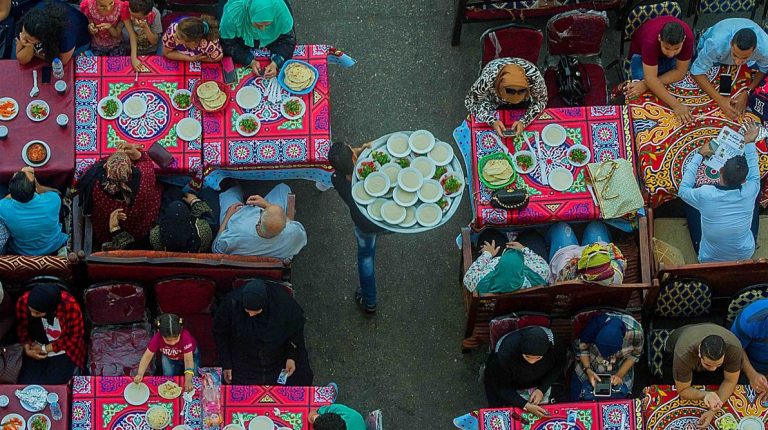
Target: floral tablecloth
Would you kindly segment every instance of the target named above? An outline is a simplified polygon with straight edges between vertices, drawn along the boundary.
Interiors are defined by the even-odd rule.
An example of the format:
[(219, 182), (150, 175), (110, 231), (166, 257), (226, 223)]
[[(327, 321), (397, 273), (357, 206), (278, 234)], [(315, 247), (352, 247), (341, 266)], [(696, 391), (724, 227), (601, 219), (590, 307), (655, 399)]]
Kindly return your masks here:
[[(642, 413), (639, 400), (608, 400), (610, 401), (567, 403), (541, 406), (549, 412), (550, 416), (543, 418), (539, 418), (518, 408), (490, 409), (481, 409), (479, 415), (479, 430), (590, 430), (594, 429), (609, 430), (634, 430), (643, 429)], [(575, 427), (569, 427), (566, 422), (569, 411), (576, 411)]]
[(257, 416), (267, 416), (275, 422), (278, 428), (287, 427), (293, 430), (310, 430), (308, 416), (310, 411), (330, 404), (335, 400), (337, 392), (333, 386), (319, 387), (263, 386), (225, 386), (223, 399), (224, 407), (225, 423), (242, 422), (247, 427), (250, 420)]
[[(696, 429), (698, 419), (707, 409), (702, 401), (692, 401), (680, 399), (673, 386), (661, 385), (644, 388), (644, 397), (642, 401), (642, 406), (647, 430), (682, 429)], [(738, 385), (734, 392), (715, 417), (716, 419), (726, 413), (731, 413), (738, 420), (745, 417), (757, 417), (765, 421), (768, 417), (768, 408), (763, 407), (756, 399), (757, 395), (753, 389), (747, 385)], [(714, 419), (708, 430), (716, 429)], [(703, 389), (703, 385), (695, 388)], [(717, 387), (707, 387), (712, 390)]]
[[(718, 106), (696, 83), (688, 73), (682, 81), (669, 85), (668, 89), (683, 103), (692, 108), (692, 113), (696, 116), (695, 121), (686, 125), (680, 124), (675, 118), (672, 111), (649, 92), (637, 99), (630, 100), (631, 120), (639, 161), (640, 175), (649, 194), (649, 206), (654, 207), (674, 198), (680, 184), (685, 166), (700, 146), (716, 137), (724, 126), (728, 126), (738, 131), (740, 126), (724, 116)], [(734, 94), (751, 82), (751, 75), (746, 67), (732, 66), (715, 66), (706, 74), (714, 86), (718, 89), (720, 75), (726, 71), (736, 76), (733, 87)], [(720, 173), (702, 165), (697, 174), (697, 185), (718, 183)], [(765, 141), (761, 140), (757, 144), (760, 169), (763, 175), (768, 171), (768, 154)], [(748, 114), (757, 120), (756, 116)]]
[[(584, 179), (585, 167), (574, 167), (566, 160), (566, 152), (569, 147), (579, 143), (588, 147), (592, 153), (591, 162), (622, 158), (635, 162), (629, 125), (628, 109), (623, 106), (597, 106), (592, 107), (556, 108), (547, 109), (525, 131), (536, 151), (532, 131), (540, 132), (547, 124), (556, 123), (566, 128), (568, 137), (565, 144), (553, 148), (543, 143), (540, 145), (548, 166), (548, 171), (555, 167), (564, 167), (573, 173), (575, 181), (567, 191), (559, 192), (542, 184), (538, 167), (530, 174), (518, 176), (516, 187), (527, 187), (531, 196), (530, 202), (524, 209), (512, 210), (496, 209), (489, 204), (493, 191), (481, 183), (478, 174), (478, 161), (485, 155), (500, 151), (499, 145), (504, 143), (512, 154), (519, 150), (527, 148), (522, 138), (500, 138), (493, 129), (484, 123), (475, 121), (472, 116), (454, 131), (454, 137), (464, 156), (473, 197), (474, 226), (477, 230), (487, 226), (528, 225), (549, 223), (559, 221), (583, 221), (601, 218), (599, 208), (586, 187)], [(521, 116), (522, 111), (502, 110), (499, 114), (503, 123), (508, 127)]]
[[(330, 104), (329, 100), (328, 59), (334, 49), (325, 45), (298, 45), (293, 59), (308, 62), (318, 70), (318, 82), (311, 93), (301, 96), (307, 107), (305, 115), (300, 119), (288, 120), (281, 114), (280, 103), (270, 103), (265, 90), (269, 81), (252, 74), (251, 69), (244, 67), (236, 68), (238, 83), (232, 85), (227, 108), (220, 113), (204, 113), (204, 129), (203, 158), (206, 184), (214, 188), (225, 178), (274, 180), (295, 179), (307, 179), (330, 185), (331, 168), (327, 161), (327, 155), (330, 144)], [(246, 138), (241, 136), (235, 129), (236, 118), (246, 112), (235, 103), (236, 92), (245, 86), (254, 86), (261, 91), (263, 101), (255, 108), (246, 111), (256, 115), (261, 123), (261, 128), (255, 136)], [(223, 81), (221, 64), (206, 63), (202, 67), (202, 75), (205, 80), (211, 79)], [(281, 97), (288, 97), (290, 93), (281, 88)], [(257, 51), (257, 58), (265, 57), (266, 53)]]
[[(172, 106), (170, 98), (176, 89), (189, 89), (200, 77), (200, 63), (179, 62), (156, 56), (141, 57), (143, 64), (151, 70), (138, 74), (138, 81), (129, 57), (91, 57), (81, 56), (76, 58), (75, 117), (76, 178), (99, 159), (114, 152), (118, 140), (144, 144), (146, 150), (157, 141), (173, 155), (174, 163), (161, 173), (198, 176), (201, 171), (201, 138), (190, 142), (179, 139), (174, 126), (182, 119), (190, 116), (200, 121), (202, 115), (193, 107), (187, 111), (178, 111)], [(148, 112), (140, 118), (132, 119), (124, 114), (113, 120), (105, 120), (98, 115), (97, 104), (104, 97), (109, 95), (116, 96), (123, 102), (130, 96), (137, 95), (147, 100)]]

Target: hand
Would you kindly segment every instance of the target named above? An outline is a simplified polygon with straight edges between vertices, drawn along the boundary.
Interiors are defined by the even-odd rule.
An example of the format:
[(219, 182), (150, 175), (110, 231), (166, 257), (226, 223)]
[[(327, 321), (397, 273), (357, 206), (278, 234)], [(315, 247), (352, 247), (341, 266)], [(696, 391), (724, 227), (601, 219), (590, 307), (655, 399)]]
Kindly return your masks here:
[(209, 57), (208, 56), (207, 54), (196, 54), (198, 55), (190, 56), (192, 62), (193, 61), (201, 61)]
[(747, 91), (741, 91), (737, 96), (730, 99), (730, 104), (739, 115), (743, 115), (745, 113), (748, 100), (748, 95)]
[(20, 171), (26, 173), (30, 173), (34, 175), (35, 171), (33, 167), (29, 166), (26, 166), (22, 168), (21, 167)]
[(232, 216), (238, 210), (242, 207), (245, 206), (241, 203), (235, 203), (230, 206), (226, 211), (225, 216)]
[(678, 103), (678, 105), (672, 108), (672, 109), (677, 120), (682, 124), (687, 124), (693, 120), (693, 116), (690, 112), (689, 108), (681, 103)]
[(601, 382), (601, 378), (591, 369), (587, 369), (589, 370), (586, 370), (586, 374), (590, 383), (593, 387), (593, 388), (596, 386), (597, 382)]
[(495, 257), (498, 253), (501, 249), (497, 246), (496, 245), (495, 240), (492, 240), (491, 243), (485, 242), (481, 248), (481, 252), (487, 252), (492, 256), (490, 257)]
[(715, 411), (708, 411), (704, 413), (703, 413), (699, 419), (697, 423), (697, 428), (703, 430), (707, 429), (709, 426), (716, 413)]
[(31, 45), (22, 37), (20, 36), (15, 39), (18, 46), (21, 46), (23, 49)]
[(279, 69), (274, 61), (265, 67), (264, 72), (264, 78), (268, 79), (276, 77)]
[(132, 66), (134, 70), (134, 71), (139, 72), (143, 71), (144, 69), (143, 63), (137, 58), (132, 58), (131, 63), (132, 61)]
[(133, 382), (136, 384), (138, 384), (142, 382), (143, 378), (143, 374), (138, 374), (134, 377)]
[(542, 418), (548, 416), (549, 414), (547, 411), (540, 406), (533, 404), (529, 402), (524, 406), (524, 410), (535, 415), (540, 418)]
[(544, 395), (541, 390), (537, 389), (535, 389), (531, 394), (529, 400), (529, 402), (535, 405), (539, 405), (543, 399)]
[(757, 138), (759, 133), (760, 127), (753, 119), (748, 119), (744, 121), (745, 131), (744, 138), (746, 143), (750, 143), (755, 142)]
[(738, 113), (731, 104), (730, 97), (720, 96), (715, 100), (725, 116), (731, 119), (735, 119), (738, 117)]
[(261, 196), (259, 195), (252, 195), (247, 198), (246, 204), (252, 206), (258, 206), (263, 208), (267, 206), (268, 205), (267, 201)]
[(648, 91), (647, 86), (643, 80), (638, 80), (640, 81), (629, 82), (626, 87), (625, 94), (626, 98), (630, 99), (634, 99), (640, 97), (644, 93)]
[(224, 369), (223, 372), (223, 376), (225, 383), (230, 384), (232, 383), (232, 370), (230, 369)]
[(259, 63), (255, 58), (250, 64), (250, 66), (254, 75), (261, 76), (262, 74), (262, 69)]
[(706, 406), (712, 411), (716, 411), (721, 409), (723, 403), (719, 396), (714, 392), (707, 392), (703, 400)]
[(292, 359), (288, 359), (286, 360), (285, 369), (286, 369), (288, 373), (288, 377), (292, 376), (296, 369), (296, 365), (294, 360)]
[(709, 143), (709, 142), (702, 144), (702, 146), (700, 147), (698, 152), (704, 157), (708, 157), (712, 156), (714, 152), (713, 152)]
[(197, 196), (191, 193), (185, 193), (183, 197), (184, 202), (190, 206), (197, 200), (200, 200)]
[(184, 388), (184, 392), (190, 392), (194, 390), (192, 379), (190, 376), (189, 378), (185, 378)]
[(758, 393), (764, 395), (768, 390), (768, 380), (765, 375), (755, 372), (754, 376), (748, 378), (749, 380), (749, 385)]
[(518, 242), (515, 241), (511, 241), (506, 244), (506, 248), (509, 249), (515, 249), (520, 250), (522, 251), (525, 247), (525, 246)]
[(373, 141), (370, 141), (366, 143), (362, 145), (361, 144), (361, 149), (370, 149), (372, 147)]
[(612, 375), (610, 379), (612, 387), (613, 386), (617, 386), (622, 384), (623, 383), (623, 379), (619, 376), (615, 374), (613, 375)]
[(89, 23), (88, 25), (88, 29), (89, 33), (94, 34), (98, 33), (99, 30), (97, 26), (93, 23)]
[(123, 211), (123, 209), (116, 209), (110, 214), (109, 223), (109, 227), (110, 231), (116, 230), (120, 228), (120, 222), (127, 220), (127, 215)]
[(145, 31), (146, 32), (151, 32), (149, 24), (147, 19), (139, 19), (141, 20), (137, 20), (136, 23), (137, 24), (142, 27)]
[(107, 23), (102, 23), (104, 24), (99, 24), (95, 26), (100, 30), (109, 30), (112, 26), (111, 24)]
[(502, 122), (497, 120), (498, 121), (494, 121), (492, 125), (496, 132), (499, 136), (504, 137), (504, 133), (506, 130), (506, 128)]
[(514, 130), (515, 136), (520, 136), (524, 130), (524, 126), (522, 122), (518, 121), (517, 121), (512, 124), (512, 129)]

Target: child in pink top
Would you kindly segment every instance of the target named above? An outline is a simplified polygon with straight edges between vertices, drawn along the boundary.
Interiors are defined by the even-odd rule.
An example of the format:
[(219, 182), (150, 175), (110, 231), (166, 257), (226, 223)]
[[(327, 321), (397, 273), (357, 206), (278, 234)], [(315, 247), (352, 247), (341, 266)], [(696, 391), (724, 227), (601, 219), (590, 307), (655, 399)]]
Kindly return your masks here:
[(141, 382), (149, 364), (156, 354), (160, 350), (163, 372), (163, 376), (177, 376), (183, 372), (185, 379), (184, 390), (189, 391), (193, 390), (192, 379), (199, 367), (199, 350), (195, 340), (188, 331), (183, 329), (183, 320), (176, 315), (167, 313), (159, 316), (155, 322), (158, 331), (150, 341), (141, 359), (137, 373), (134, 379), (135, 384)]
[(91, 35), (91, 49), (94, 54), (100, 56), (116, 56), (123, 55), (125, 50), (122, 44), (122, 29), (123, 23), (121, 17), (121, 12), (123, 8), (122, 0), (82, 0), (80, 7), (81, 12), (87, 17), (89, 22), (88, 29)]

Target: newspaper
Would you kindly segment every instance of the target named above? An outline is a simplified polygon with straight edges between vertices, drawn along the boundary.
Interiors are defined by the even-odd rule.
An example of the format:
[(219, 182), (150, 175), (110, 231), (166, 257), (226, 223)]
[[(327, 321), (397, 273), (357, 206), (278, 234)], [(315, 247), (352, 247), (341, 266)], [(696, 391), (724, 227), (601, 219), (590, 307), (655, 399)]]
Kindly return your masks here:
[(710, 142), (710, 146), (714, 154), (704, 161), (705, 165), (715, 170), (719, 171), (724, 165), (727, 160), (736, 156), (743, 154), (745, 144), (743, 135), (726, 126), (724, 127), (716, 138)]

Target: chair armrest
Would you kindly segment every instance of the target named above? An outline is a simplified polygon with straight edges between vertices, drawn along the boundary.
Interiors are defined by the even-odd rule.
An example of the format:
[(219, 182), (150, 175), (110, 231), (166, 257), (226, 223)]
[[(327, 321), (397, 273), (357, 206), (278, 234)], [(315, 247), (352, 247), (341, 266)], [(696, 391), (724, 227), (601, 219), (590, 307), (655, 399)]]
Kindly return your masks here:
[(295, 216), (295, 209), (296, 211), (295, 204), (296, 198), (295, 194), (291, 193), (288, 194), (287, 209), (286, 214), (288, 219), (293, 220), (294, 220)]
[(76, 195), (72, 200), (72, 251), (76, 253), (83, 251), (84, 231), (84, 218), (82, 208), (80, 205), (80, 196)]
[(648, 221), (648, 217), (639, 217), (639, 248), (640, 256), (639, 254), (641, 274), (641, 282), (645, 284), (651, 284), (651, 272), (653, 261), (653, 257), (650, 242), (651, 242), (649, 234)]

